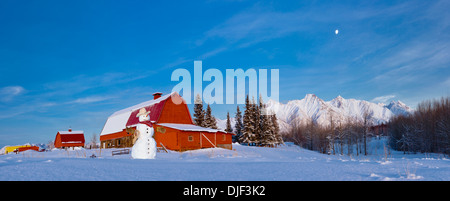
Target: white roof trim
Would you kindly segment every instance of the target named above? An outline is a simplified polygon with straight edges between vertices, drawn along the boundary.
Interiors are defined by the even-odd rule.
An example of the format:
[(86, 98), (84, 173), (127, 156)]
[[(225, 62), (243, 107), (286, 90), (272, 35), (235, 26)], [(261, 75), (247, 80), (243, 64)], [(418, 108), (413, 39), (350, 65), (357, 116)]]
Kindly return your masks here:
[(61, 134), (84, 134), (84, 131), (70, 131), (72, 132), (66, 131), (57, 131)]
[(215, 132), (221, 131), (216, 129), (206, 128), (190, 124), (184, 124), (166, 123), (160, 123), (156, 125), (166, 126), (165, 127), (173, 128), (178, 130), (189, 131), (194, 131), (211, 132)]

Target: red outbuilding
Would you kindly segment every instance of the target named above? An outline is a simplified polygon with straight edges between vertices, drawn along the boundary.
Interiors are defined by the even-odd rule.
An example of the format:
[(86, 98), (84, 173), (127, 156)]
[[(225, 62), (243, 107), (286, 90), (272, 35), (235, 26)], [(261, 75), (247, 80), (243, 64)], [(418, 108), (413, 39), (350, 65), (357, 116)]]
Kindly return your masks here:
[(180, 151), (205, 148), (220, 147), (230, 149), (232, 148), (232, 137), (233, 133), (229, 133), (220, 130), (202, 127), (194, 125), (192, 118), (185, 100), (177, 93), (175, 92), (164, 96), (160, 93), (154, 93), (154, 99), (125, 109), (120, 110), (112, 114), (107, 120), (100, 135), (101, 147), (104, 148), (131, 147), (136, 139), (135, 129), (140, 120), (136, 115), (142, 107), (147, 111), (150, 111), (150, 122), (154, 129), (154, 137), (158, 147), (164, 146), (167, 149)]
[(55, 139), (54, 144), (56, 148), (60, 148), (77, 147), (84, 147), (85, 142), (84, 133), (83, 131), (72, 131), (72, 129), (67, 130), (69, 131), (59, 131), (56, 136)]
[(39, 147), (35, 146), (27, 146), (25, 147), (20, 147), (16, 149), (17, 152), (21, 152), (29, 150), (39, 151)]

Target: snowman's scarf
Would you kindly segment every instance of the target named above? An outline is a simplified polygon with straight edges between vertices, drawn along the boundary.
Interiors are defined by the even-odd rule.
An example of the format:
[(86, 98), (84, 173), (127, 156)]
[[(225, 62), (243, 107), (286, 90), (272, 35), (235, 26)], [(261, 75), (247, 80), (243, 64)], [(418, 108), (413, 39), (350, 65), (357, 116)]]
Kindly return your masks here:
[(142, 121), (144, 122), (139, 122), (140, 124), (144, 124), (150, 127), (152, 127), (152, 123), (149, 121)]

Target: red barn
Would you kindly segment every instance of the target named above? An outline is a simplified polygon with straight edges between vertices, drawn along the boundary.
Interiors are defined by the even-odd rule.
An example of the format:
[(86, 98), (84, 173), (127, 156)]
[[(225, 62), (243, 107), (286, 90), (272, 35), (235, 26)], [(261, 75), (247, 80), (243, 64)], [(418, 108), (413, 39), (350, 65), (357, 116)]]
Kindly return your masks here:
[(153, 126), (155, 132), (154, 137), (158, 147), (165, 146), (167, 149), (181, 151), (204, 148), (219, 147), (232, 149), (232, 133), (209, 128), (205, 128), (194, 125), (192, 118), (185, 100), (177, 93), (174, 92), (164, 96), (160, 93), (154, 93), (154, 99), (136, 105), (113, 113), (107, 120), (101, 132), (100, 139), (102, 148), (125, 147), (131, 147), (136, 139), (135, 129), (140, 120), (136, 115), (143, 106), (148, 111), (150, 111), (150, 120)]
[(59, 131), (56, 136), (55, 139), (54, 144), (56, 148), (79, 147), (84, 147), (85, 142), (84, 133), (83, 131), (72, 131), (72, 129), (67, 130), (69, 131)]

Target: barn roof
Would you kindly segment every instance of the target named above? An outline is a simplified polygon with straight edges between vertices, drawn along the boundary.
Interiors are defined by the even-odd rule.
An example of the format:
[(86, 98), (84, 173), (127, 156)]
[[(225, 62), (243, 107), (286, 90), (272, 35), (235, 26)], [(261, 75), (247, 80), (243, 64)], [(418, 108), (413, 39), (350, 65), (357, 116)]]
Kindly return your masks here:
[(179, 93), (173, 92), (172, 93), (162, 96), (161, 97), (157, 99), (151, 100), (144, 102), (141, 103), (124, 109), (118, 111), (112, 114), (110, 117), (113, 116), (119, 115), (124, 113), (128, 113), (128, 112), (140, 109), (140, 108), (150, 106), (160, 102), (163, 101), (167, 100), (172, 94), (178, 94)]
[(134, 126), (140, 122), (136, 116), (137, 112), (138, 114), (139, 109), (145, 107), (147, 111), (150, 111), (150, 122), (157, 122), (161, 114), (164, 105), (167, 100), (173, 95), (177, 95), (179, 96), (177, 92), (172, 92), (172, 93), (162, 96), (159, 98), (141, 103), (124, 109), (118, 111), (112, 114), (107, 120), (104, 126), (100, 135), (105, 135), (114, 133), (119, 132), (128, 127)]

